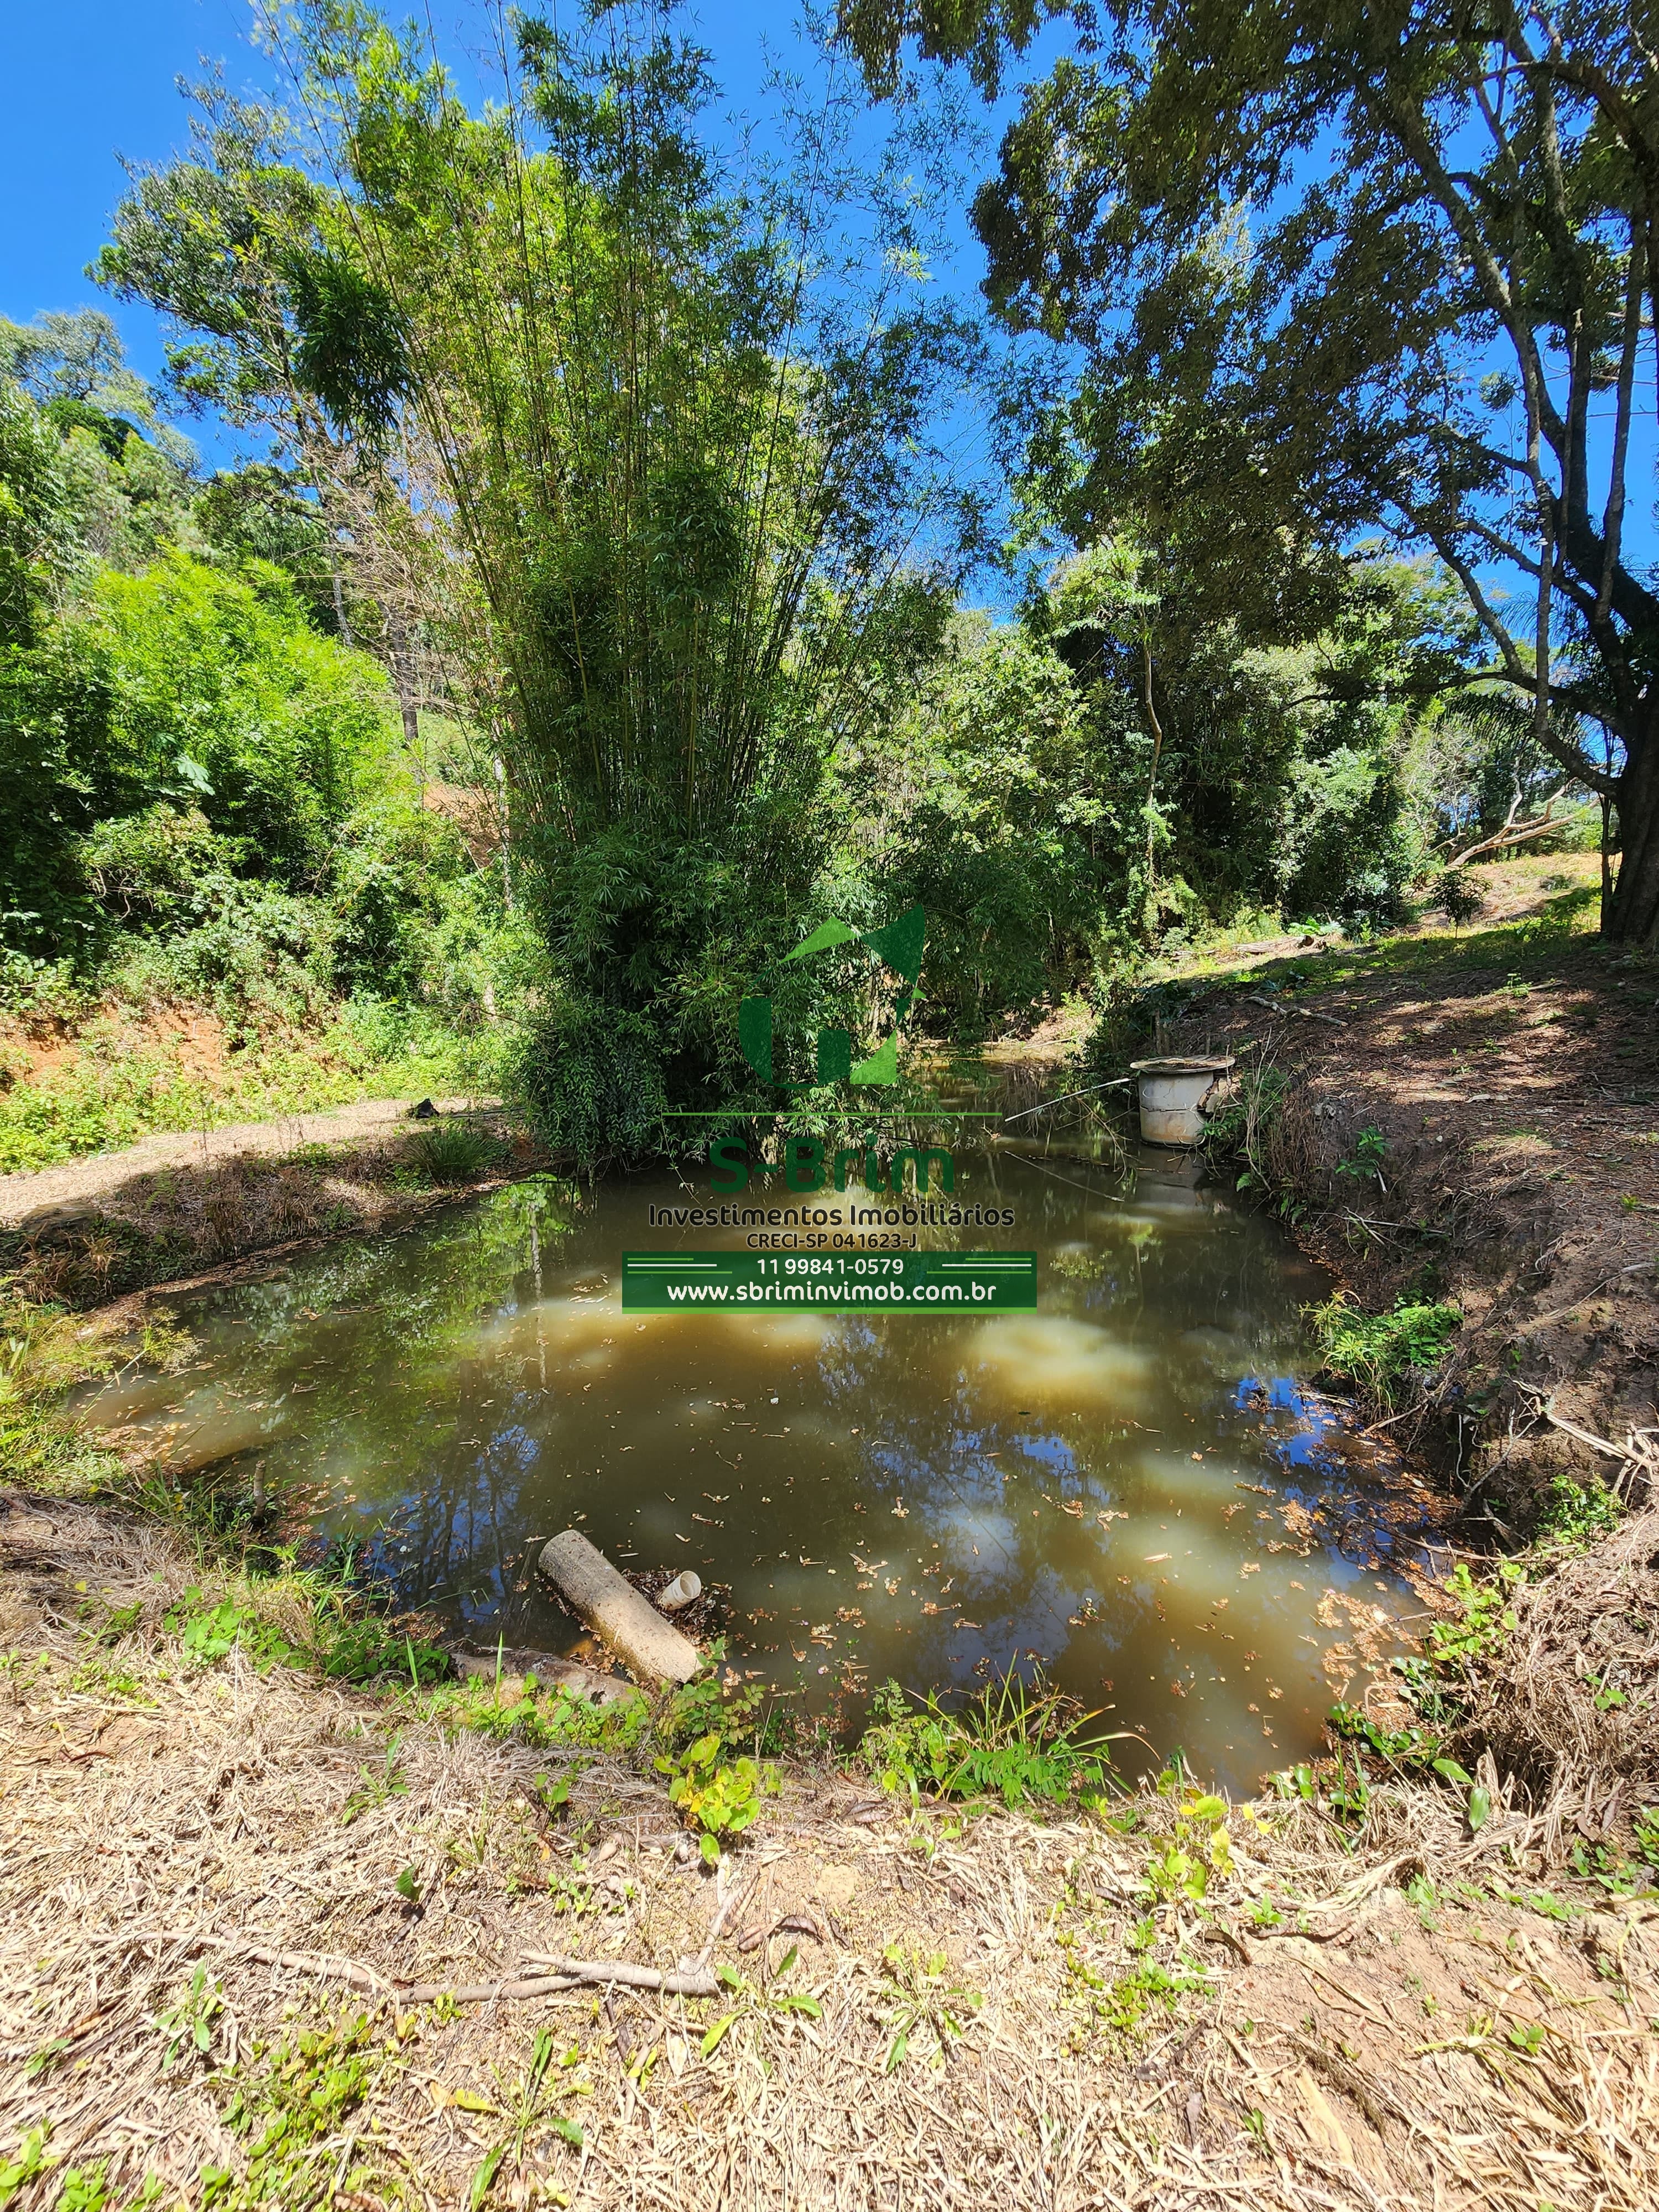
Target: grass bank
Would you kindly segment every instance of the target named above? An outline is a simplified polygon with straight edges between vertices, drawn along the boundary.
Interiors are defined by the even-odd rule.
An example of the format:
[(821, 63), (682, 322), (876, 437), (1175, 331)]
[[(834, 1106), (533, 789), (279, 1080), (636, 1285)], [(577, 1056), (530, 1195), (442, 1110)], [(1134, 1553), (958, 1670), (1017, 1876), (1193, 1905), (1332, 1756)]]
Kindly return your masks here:
[(0, 1176), (38, 1170), (126, 1146), (155, 1133), (185, 1132), (199, 1135), (236, 1123), (320, 1112), (362, 1099), (494, 1089), (496, 1070), (490, 1036), (461, 1033), (428, 1012), (366, 1001), (337, 1002), (313, 1022), (246, 1024), (193, 1003), (134, 1006), (112, 1000), (15, 1016), (0, 1024)]

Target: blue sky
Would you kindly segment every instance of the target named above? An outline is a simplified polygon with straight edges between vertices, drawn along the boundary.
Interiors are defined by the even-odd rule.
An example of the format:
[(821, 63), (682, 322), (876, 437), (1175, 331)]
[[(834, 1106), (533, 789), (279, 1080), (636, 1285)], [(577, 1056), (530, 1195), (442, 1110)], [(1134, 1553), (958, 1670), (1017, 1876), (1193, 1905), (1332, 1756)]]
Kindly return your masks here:
[[(252, 11), (237, 0), (0, 0), (0, 313), (25, 321), (40, 310), (97, 301), (116, 318), (135, 367), (154, 379), (162, 369), (161, 331), (149, 310), (109, 301), (82, 273), (105, 237), (107, 217), (124, 190), (121, 154), (142, 162), (161, 161), (186, 140), (186, 112), (174, 80), (197, 74), (203, 57), (221, 63), (233, 88), (271, 89), (279, 72), (252, 41)], [(806, 51), (793, 34), (792, 9), (768, 0), (720, 0), (690, 11), (688, 19), (711, 52), (731, 109), (763, 110), (769, 52), (785, 66), (800, 65)], [(1656, 550), (1652, 498), (1655, 425), (1645, 397), (1632, 452), (1628, 544), (1638, 561), (1651, 561)], [(963, 204), (945, 210), (945, 248), (937, 270), (946, 289), (970, 295), (982, 272), (983, 257), (969, 228)], [(461, 60), (478, 35), (479, 9), (463, 0), (434, 0), (432, 13), (446, 56)], [(990, 113), (969, 100), (969, 133), (962, 150), (968, 176), (986, 173), (1013, 94)], [(229, 464), (236, 455), (210, 422), (185, 422), (209, 465)], [(988, 441), (977, 418), (963, 425), (961, 463), (971, 471), (984, 466)], [(1042, 72), (1066, 38), (1058, 27), (1041, 40), (1018, 74), (1022, 81)], [(992, 604), (1002, 603), (1006, 586), (986, 577), (981, 587)]]
[[(199, 74), (202, 57), (222, 64), (232, 88), (271, 90), (280, 82), (277, 66), (252, 42), (252, 11), (238, 0), (7, 0), (0, 7), (0, 314), (25, 322), (39, 311), (97, 303), (115, 318), (134, 367), (153, 379), (162, 371), (162, 332), (152, 312), (109, 301), (83, 273), (106, 234), (107, 218), (125, 188), (120, 158), (158, 162), (186, 143), (187, 112), (174, 81)], [(711, 50), (729, 108), (750, 112), (763, 107), (769, 55), (785, 67), (801, 66), (807, 51), (793, 35), (792, 9), (760, 0), (722, 0), (688, 13), (686, 22)], [(951, 291), (972, 293), (984, 266), (963, 208), (951, 210), (939, 276)], [(478, 37), (479, 10), (439, 0), (432, 13), (446, 58), (460, 63)], [(981, 175), (993, 160), (1001, 114), (988, 116), (972, 101), (971, 173)], [(234, 458), (210, 422), (183, 422), (211, 465)], [(983, 453), (983, 436), (969, 441)]]

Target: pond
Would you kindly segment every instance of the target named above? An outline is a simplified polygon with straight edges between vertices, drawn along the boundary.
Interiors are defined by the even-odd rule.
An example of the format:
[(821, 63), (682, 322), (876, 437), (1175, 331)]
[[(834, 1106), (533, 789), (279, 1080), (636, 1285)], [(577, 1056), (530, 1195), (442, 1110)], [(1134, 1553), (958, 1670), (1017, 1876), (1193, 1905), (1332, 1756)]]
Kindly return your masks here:
[(729, 1656), (852, 1724), (870, 1686), (972, 1687), (1008, 1668), (1034, 1668), (1139, 1739), (1120, 1747), (1131, 1769), (1182, 1748), (1196, 1771), (1239, 1790), (1314, 1748), (1332, 1698), (1413, 1634), (1415, 1572), (1432, 1516), (1426, 1492), (1313, 1390), (1304, 1307), (1330, 1287), (1268, 1219), (1237, 1206), (1182, 1156), (1146, 1152), (1115, 1166), (988, 1149), (958, 1158), (955, 1203), (1008, 1208), (1015, 1223), (967, 1239), (1038, 1254), (1039, 1310), (969, 1319), (908, 1314), (623, 1314), (617, 1291), (623, 1250), (735, 1244), (741, 1232), (651, 1226), (647, 1209), (709, 1201), (668, 1176), (601, 1182), (528, 1182), (453, 1207), (403, 1236), (331, 1245), (252, 1282), (179, 1297), (174, 1309), (199, 1346), (182, 1374), (129, 1370), (85, 1404), (94, 1422), (149, 1443), (178, 1474), (228, 1462), (299, 1505), (319, 1538), (356, 1546), (407, 1605), (430, 1608), (477, 1642), (580, 1651), (583, 1635), (531, 1572), (538, 1546), (565, 1525), (580, 1526), (623, 1568), (690, 1567), (727, 1591)]

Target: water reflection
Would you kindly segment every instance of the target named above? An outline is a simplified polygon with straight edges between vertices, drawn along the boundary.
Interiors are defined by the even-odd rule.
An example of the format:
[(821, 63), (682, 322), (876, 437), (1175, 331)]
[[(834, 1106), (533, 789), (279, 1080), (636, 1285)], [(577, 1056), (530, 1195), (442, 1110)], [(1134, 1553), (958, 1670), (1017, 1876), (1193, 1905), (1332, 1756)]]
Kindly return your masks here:
[(1121, 1173), (1000, 1154), (958, 1163), (958, 1194), (1012, 1205), (1018, 1221), (1000, 1241), (1039, 1252), (1041, 1310), (978, 1322), (909, 1316), (622, 1315), (616, 1290), (621, 1251), (662, 1243), (645, 1209), (685, 1195), (665, 1182), (521, 1185), (404, 1237), (324, 1250), (267, 1281), (180, 1302), (202, 1352), (183, 1376), (133, 1376), (94, 1395), (95, 1418), (156, 1442), (181, 1474), (235, 1453), (301, 1496), (319, 1534), (366, 1547), (410, 1601), (432, 1606), (479, 1636), (568, 1650), (577, 1629), (535, 1586), (528, 1565), (544, 1537), (574, 1522), (625, 1565), (689, 1565), (731, 1591), (732, 1650), (748, 1665), (830, 1707), (890, 1674), (912, 1686), (969, 1685), (1009, 1663), (1036, 1664), (1163, 1754), (1179, 1744), (1199, 1768), (1240, 1786), (1311, 1747), (1330, 1697), (1417, 1601), (1397, 1567), (1424, 1523), (1421, 1498), (1297, 1380), (1308, 1364), (1299, 1308), (1325, 1286), (1273, 1229), (1157, 1155)]

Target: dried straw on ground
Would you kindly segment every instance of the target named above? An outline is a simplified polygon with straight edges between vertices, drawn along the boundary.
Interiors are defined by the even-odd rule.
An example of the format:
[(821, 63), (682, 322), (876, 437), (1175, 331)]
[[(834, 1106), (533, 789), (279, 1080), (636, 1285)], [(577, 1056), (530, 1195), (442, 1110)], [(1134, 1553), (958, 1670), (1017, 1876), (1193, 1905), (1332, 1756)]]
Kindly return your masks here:
[[(47, 2123), (53, 2166), (20, 2187), (19, 2208), (56, 2205), (67, 2170), (105, 2167), (112, 2208), (156, 2176), (160, 2203), (461, 2206), (477, 2202), (654, 2208), (1632, 2208), (1659, 2202), (1659, 2055), (1654, 1907), (1577, 1893), (1583, 1911), (1560, 1923), (1501, 1898), (1533, 1890), (1534, 1822), (1503, 1812), (1471, 1840), (1445, 1794), (1378, 1790), (1349, 1850), (1307, 1806), (1234, 1820), (1238, 1865), (1205, 1905), (1148, 1902), (1147, 1866), (1175, 1822), (1167, 1800), (1137, 1800), (1139, 1826), (902, 1813), (833, 1771), (798, 1771), (717, 1877), (681, 1863), (672, 1811), (659, 1783), (616, 1762), (569, 1763), (570, 1806), (550, 1819), (533, 1786), (558, 1757), (400, 1716), (390, 1702), (230, 1658), (193, 1668), (158, 1623), (198, 1567), (154, 1531), (105, 1511), (12, 1498), (0, 1519), (5, 1843), (0, 1923), (0, 2164)], [(413, 2004), (399, 1986), (490, 1984), (568, 1957), (725, 1971), (718, 2000), (586, 1985), (521, 2000)], [(97, 1645), (78, 1616), (87, 1602), (143, 1607), (123, 1642)], [(279, 2195), (257, 2152), (275, 2113), (289, 2119)], [(556, 2039), (539, 2085), (524, 2087), (541, 2028)], [(179, 2024), (206, 2004), (205, 2051)]]
[(1571, 1815), (1591, 1813), (1617, 1796), (1632, 1807), (1659, 1796), (1659, 1509), (1633, 1513), (1595, 1547), (1510, 1595), (1516, 1626), (1480, 1685), (1480, 1732), (1502, 1765), (1528, 1784), (1536, 1802), (1566, 1807)]

